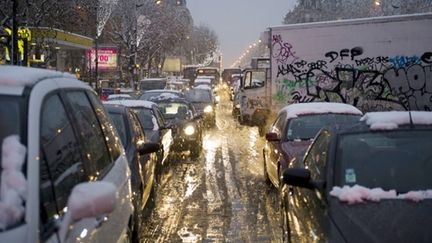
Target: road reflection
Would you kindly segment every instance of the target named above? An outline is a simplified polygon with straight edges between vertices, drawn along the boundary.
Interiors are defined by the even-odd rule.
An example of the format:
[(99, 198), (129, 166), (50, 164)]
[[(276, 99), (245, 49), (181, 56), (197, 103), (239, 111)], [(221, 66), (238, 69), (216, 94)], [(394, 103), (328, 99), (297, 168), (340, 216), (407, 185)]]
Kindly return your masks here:
[(161, 184), (155, 194), (153, 206), (149, 208), (147, 218), (142, 231), (142, 242), (278, 242), (282, 233), (279, 224), (277, 192), (265, 183), (263, 174), (262, 149), (264, 142), (263, 138), (259, 137), (257, 128), (243, 127), (236, 122), (231, 115), (231, 104), (228, 98), (223, 96), (217, 110), (217, 127), (206, 131), (203, 138), (203, 152), (199, 159), (191, 160), (186, 156), (178, 156), (165, 170)]

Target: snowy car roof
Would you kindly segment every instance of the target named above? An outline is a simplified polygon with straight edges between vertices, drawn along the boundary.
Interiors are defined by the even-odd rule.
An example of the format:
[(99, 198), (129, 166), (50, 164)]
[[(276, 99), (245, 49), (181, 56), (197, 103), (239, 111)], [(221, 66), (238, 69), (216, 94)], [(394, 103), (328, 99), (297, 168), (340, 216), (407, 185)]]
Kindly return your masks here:
[(204, 85), (199, 85), (192, 88), (194, 89), (209, 90), (211, 90), (211, 87), (207, 85), (202, 84)]
[(292, 104), (285, 107), (280, 110), (279, 113), (286, 112), (288, 113), (287, 119), (298, 117), (299, 115), (316, 114), (321, 114), (332, 113), (343, 114), (362, 115), (363, 113), (358, 109), (354, 106), (342, 103), (322, 102), (311, 102), (309, 103), (304, 103)]
[(206, 83), (211, 83), (211, 79), (205, 78), (196, 78), (194, 82), (197, 83), (197, 82)]
[(132, 107), (144, 107), (148, 109), (151, 109), (153, 105), (157, 105), (153, 102), (142, 100), (111, 100), (113, 101), (108, 101), (104, 102), (104, 104), (123, 105), (123, 106)]
[(76, 77), (69, 73), (62, 72), (44, 69), (26, 67), (16, 66), (0, 65), (0, 85), (24, 87), (25, 86), (32, 85), (37, 82), (43, 79), (52, 78), (69, 78), (76, 79)]
[[(412, 112), (404, 111), (389, 111), (385, 112), (370, 112), (365, 114), (360, 120), (365, 122), (369, 126), (371, 130), (386, 130), (397, 129), (401, 125), (406, 125), (411, 124), (411, 120), (414, 125), (432, 125), (432, 112), (424, 111), (410, 111)], [(411, 114), (411, 118), (410, 117), (410, 112)]]
[(110, 94), (108, 97), (108, 99), (123, 98), (133, 98), (128, 94)]

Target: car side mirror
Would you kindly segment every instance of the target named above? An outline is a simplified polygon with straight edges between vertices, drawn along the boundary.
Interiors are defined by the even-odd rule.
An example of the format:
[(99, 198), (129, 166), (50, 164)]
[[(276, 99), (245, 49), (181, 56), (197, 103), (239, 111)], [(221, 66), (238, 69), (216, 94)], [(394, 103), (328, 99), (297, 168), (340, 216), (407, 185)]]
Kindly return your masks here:
[(310, 170), (302, 168), (287, 168), (283, 173), (283, 182), (286, 184), (294, 186), (307, 188), (311, 188), (311, 179)]
[(158, 143), (154, 143), (148, 142), (150, 143), (145, 143), (140, 145), (137, 149), (140, 155), (152, 153), (154, 153), (160, 150), (160, 145)]
[(114, 211), (116, 202), (118, 197), (116, 187), (113, 183), (102, 181), (96, 181), (92, 182), (87, 182), (76, 185), (73, 189), (68, 199), (67, 208), (67, 212), (60, 226), (59, 233), (61, 239), (65, 239), (71, 224), (85, 218), (88, 218), (102, 216), (110, 213)]
[(269, 134), (268, 132), (265, 136), (266, 140), (270, 142), (278, 142), (280, 141), (280, 137), (279, 139), (278, 134), (271, 132)]

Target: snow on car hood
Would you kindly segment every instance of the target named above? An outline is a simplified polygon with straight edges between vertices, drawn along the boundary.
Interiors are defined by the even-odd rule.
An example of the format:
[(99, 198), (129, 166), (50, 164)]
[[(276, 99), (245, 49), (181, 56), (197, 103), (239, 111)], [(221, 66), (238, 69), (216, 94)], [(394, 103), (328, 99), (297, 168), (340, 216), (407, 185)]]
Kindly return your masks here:
[(350, 204), (341, 201), (337, 198), (331, 197), (329, 201), (329, 215), (336, 227), (346, 240), (346, 242), (355, 243), (371, 242), (375, 243), (414, 242), (432, 242), (432, 232), (429, 227), (432, 223), (432, 200), (425, 200), (418, 203), (408, 200), (382, 200), (378, 202), (373, 202)]
[(0, 190), (0, 229), (4, 229), (19, 222), (24, 216), (25, 209), (23, 204), (27, 197), (27, 181), (22, 171), (22, 167), (25, 160), (26, 151), (26, 147), (20, 143), (18, 135), (12, 135), (5, 138), (2, 143), (2, 150), (1, 157), (2, 155)]

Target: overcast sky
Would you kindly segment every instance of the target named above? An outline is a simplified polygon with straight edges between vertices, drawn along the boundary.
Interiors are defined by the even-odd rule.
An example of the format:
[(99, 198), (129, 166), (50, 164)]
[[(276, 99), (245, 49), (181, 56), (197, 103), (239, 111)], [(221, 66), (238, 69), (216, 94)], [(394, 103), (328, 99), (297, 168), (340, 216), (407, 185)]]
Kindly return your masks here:
[(215, 31), (218, 36), (223, 56), (223, 66), (228, 67), (246, 50), (249, 45), (259, 40), (260, 35), (267, 27), (281, 24), (285, 15), (295, 4), (295, 0), (187, 0), (187, 5), (194, 20), (195, 25), (205, 24)]

